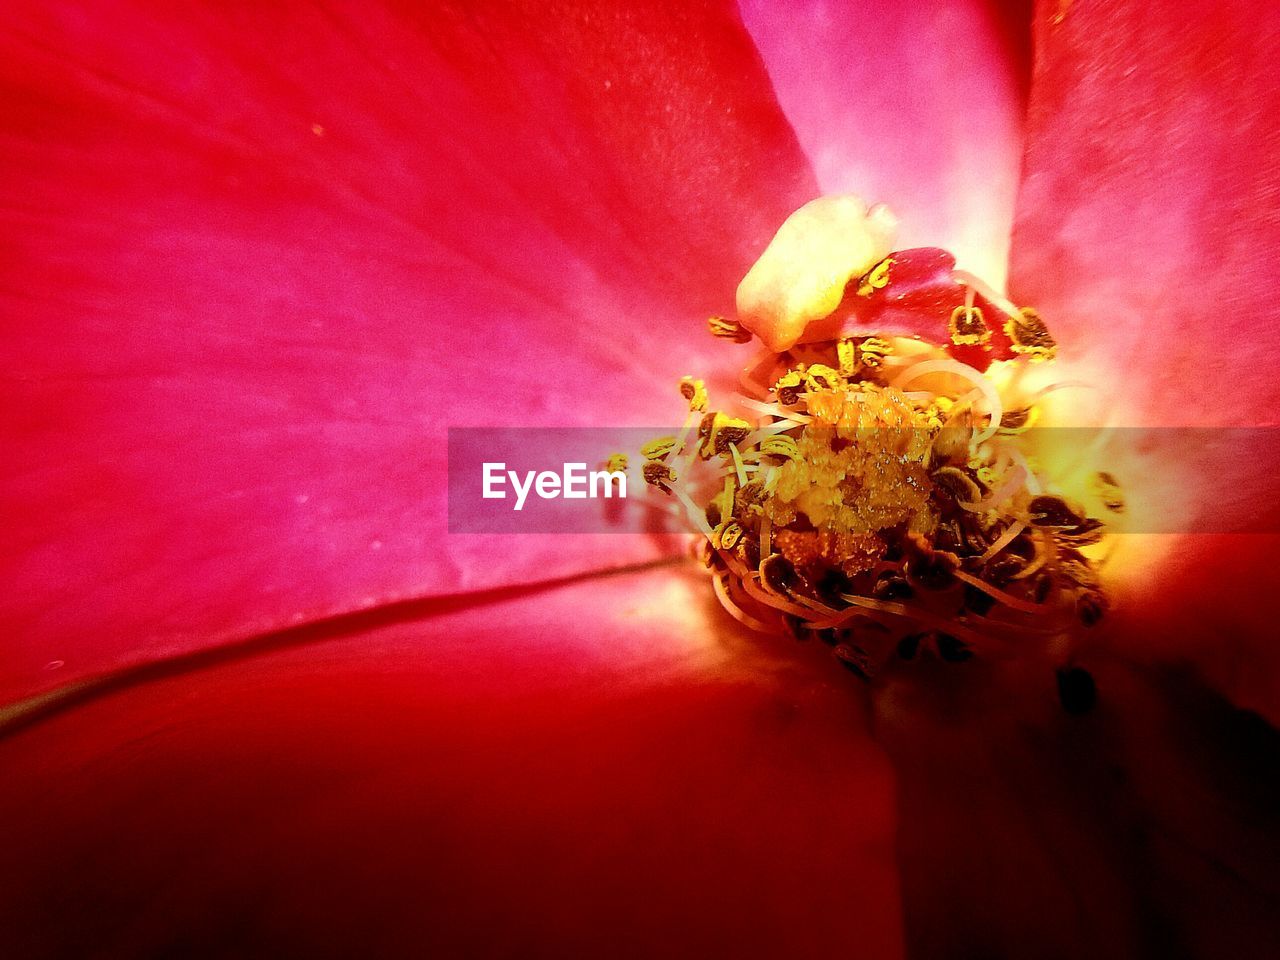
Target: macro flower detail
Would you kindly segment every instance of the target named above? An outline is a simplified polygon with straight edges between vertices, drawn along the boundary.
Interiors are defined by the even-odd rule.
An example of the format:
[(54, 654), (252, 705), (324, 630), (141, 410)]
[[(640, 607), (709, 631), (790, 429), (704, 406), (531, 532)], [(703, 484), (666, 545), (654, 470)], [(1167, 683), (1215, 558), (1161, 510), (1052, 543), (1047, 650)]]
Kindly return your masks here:
[[(15, 0), (0, 8), (0, 576), (0, 955), (16, 958), (206, 956), (603, 956), (1113, 959), (1277, 957), (1279, 647), (1273, 641), (1278, 574), (1276, 322), (1280, 9), (1268, 2), (881, 0), (385, 0), (230, 4), (209, 0)], [(639, 534), (455, 532), (451, 523), (454, 431), (602, 431), (591, 451), (658, 507)], [(1069, 482), (1050, 440), (1066, 413), (1083, 428), (1116, 427)], [(782, 242), (736, 296), (788, 217), (816, 202), (798, 248)], [(988, 621), (1017, 624), (1001, 657)]]
[(872, 268), (890, 252), (898, 223), (888, 207), (881, 205), (869, 209), (857, 196), (839, 196), (814, 199), (787, 218), (774, 238), (738, 286), (736, 298), (739, 319), (743, 326), (763, 339), (769, 347), (779, 353), (794, 344), (813, 321), (829, 316), (840, 302), (851, 279)]
[[(1079, 628), (1097, 625), (1109, 604), (1098, 569), (1109, 551), (1105, 518), (1123, 496), (1114, 475), (1098, 470), (1088, 505), (1071, 504), (1037, 462), (1028, 429), (1039, 418), (1039, 400), (1062, 384), (1028, 385), (1028, 367), (1053, 359), (1055, 342), (1036, 310), (1016, 307), (938, 250), (880, 250), (897, 221), (884, 205), (869, 210), (857, 197), (814, 200), (789, 217), (737, 290), (741, 324), (764, 340), (767, 348), (744, 368), (733, 404), (749, 411), (754, 423), (710, 409), (702, 380), (682, 379), (681, 394), (693, 401), (681, 433), (656, 439), (643, 447), (645, 482), (682, 504), (719, 602), (734, 619), (754, 631), (820, 637), (856, 672), (870, 677), (894, 654), (914, 659), (924, 643), (944, 659), (1050, 649), (1060, 663), (1069, 657)], [(716, 336), (735, 328), (721, 317), (709, 323)]]

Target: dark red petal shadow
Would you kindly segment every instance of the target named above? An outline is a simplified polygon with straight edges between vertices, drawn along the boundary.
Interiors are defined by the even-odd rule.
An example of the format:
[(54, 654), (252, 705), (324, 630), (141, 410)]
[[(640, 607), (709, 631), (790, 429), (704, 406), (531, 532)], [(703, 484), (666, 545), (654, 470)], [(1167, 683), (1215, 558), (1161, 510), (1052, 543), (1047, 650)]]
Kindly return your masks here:
[(1280, 854), (1280, 736), (1257, 716), (1238, 710), (1185, 675), (1095, 657), (1085, 662), (1097, 680), (1098, 706), (1083, 716), (1068, 715), (1058, 706), (1053, 672), (1030, 659), (1011, 665), (919, 663), (887, 679), (876, 695), (875, 737), (891, 758), (898, 785), (898, 846), (908, 955), (921, 958), (1034, 957), (1042, 960), (1201, 957), (1271, 958), (1280, 950), (1280, 931), (1274, 920), (1280, 894), (1273, 866)]
[[(1014, 239), (1011, 291), (1041, 309), (1062, 342), (1061, 357), (1103, 387), (1098, 400), (1114, 424), (1148, 426), (1274, 426), (1280, 391), (1273, 370), (1280, 339), (1276, 310), (1280, 266), (1280, 126), (1280, 84), (1274, 66), (1280, 53), (1280, 10), (1270, 3), (1194, 4), (1100, 4), (1041, 3), (1036, 22), (1037, 63), (1030, 106), (1028, 144)], [(1275, 643), (1278, 537), (1203, 535), (1134, 539), (1124, 559), (1133, 602), (1116, 617), (1115, 636), (1150, 656), (1193, 656), (1230, 697), (1280, 719), (1280, 648)], [(1163, 510), (1163, 496), (1185, 496), (1213, 511), (1228, 505), (1245, 519), (1275, 505), (1280, 452), (1274, 430), (1247, 449), (1233, 446), (1225, 454), (1179, 448), (1179, 437), (1161, 437), (1129, 466), (1136, 499), (1152, 484), (1147, 509)]]
[(897, 247), (942, 246), (957, 254), (963, 266), (999, 285), (1004, 279), (1021, 147), (1028, 61), (1030, 4), (1025, 0), (1009, 3), (953, 0), (777, 3), (772, 0), (743, 0), (743, 17), (759, 48), (782, 104), (814, 166), (823, 193), (847, 192), (887, 203), (902, 219)]
[(798, 658), (791, 640), (750, 641), (699, 625), (711, 604), (702, 577), (632, 575), (476, 607), (449, 601), (413, 620), (234, 661), (118, 692), (15, 734), (0, 744), (0, 775), (23, 788), (0, 793), (0, 953), (27, 958), (70, 955), (455, 956), (819, 956), (830, 950), (863, 957), (897, 957), (901, 951), (890, 773), (868, 736), (856, 682), (822, 658)]
[(724, 355), (704, 332), (705, 315), (731, 305), (734, 285), (778, 223), (817, 189), (732, 4), (634, 3), (303, 6), (299, 5), (8, 4), (0, 30), (0, 310), (5, 356), (0, 392), (3, 630), (0, 701), (113, 665), (412, 595), (471, 590), (645, 559), (656, 547), (640, 539), (448, 537), (444, 531), (444, 427), (471, 424), (667, 423), (679, 414), (673, 379)]

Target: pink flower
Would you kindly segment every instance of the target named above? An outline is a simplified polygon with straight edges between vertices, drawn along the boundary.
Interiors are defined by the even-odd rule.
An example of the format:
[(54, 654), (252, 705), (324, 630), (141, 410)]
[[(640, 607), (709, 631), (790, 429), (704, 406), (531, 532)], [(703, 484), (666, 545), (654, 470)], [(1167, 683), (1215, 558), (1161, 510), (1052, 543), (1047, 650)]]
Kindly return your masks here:
[[(1042, 663), (922, 665), (864, 694), (814, 650), (742, 636), (692, 571), (661, 561), (679, 547), (635, 538), (450, 536), (444, 529), (447, 426), (667, 422), (680, 374), (734, 367), (704, 328), (785, 216), (817, 193), (849, 189), (894, 204), (905, 244), (945, 245), (998, 283), (1009, 251), (1011, 292), (1050, 318), (1066, 360), (1102, 386), (1107, 410), (1139, 425), (1272, 425), (1279, 396), (1268, 358), (1280, 344), (1275, 313), (1280, 22), (1270, 5), (1044, 3), (1035, 11), (963, 4), (685, 3), (530, 3), (313, 7), (18, 4), (0, 24), (0, 315), (3, 319), (0, 673), (0, 778), (0, 953), (15, 955), (542, 953), (991, 956), (1274, 955), (1275, 732), (1234, 705), (1277, 719), (1274, 534), (1147, 537), (1124, 556), (1124, 606), (1085, 653), (1103, 696), (1089, 717), (1064, 716)], [(1273, 530), (1276, 446), (1243, 456), (1151, 448), (1144, 462), (1196, 501), (1229, 500)], [(1029, 90), (1023, 33), (1035, 34)]]

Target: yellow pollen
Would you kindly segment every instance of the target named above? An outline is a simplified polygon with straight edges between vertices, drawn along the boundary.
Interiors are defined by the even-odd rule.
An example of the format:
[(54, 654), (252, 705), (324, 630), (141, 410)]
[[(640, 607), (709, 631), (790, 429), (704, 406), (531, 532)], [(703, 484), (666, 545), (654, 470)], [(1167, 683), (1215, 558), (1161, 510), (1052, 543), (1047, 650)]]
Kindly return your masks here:
[(992, 333), (980, 308), (961, 305), (954, 309), (949, 320), (950, 341), (958, 345), (986, 344), (991, 339)]
[(822, 364), (814, 364), (805, 370), (804, 385), (810, 391), (831, 390), (841, 383), (842, 379), (838, 371), (829, 366)]
[(1057, 345), (1037, 311), (1028, 307), (1022, 307), (1017, 317), (1010, 317), (1005, 323), (1005, 331), (1012, 342), (1012, 350), (1016, 353), (1025, 355), (1033, 362), (1045, 362), (1055, 358)]
[(699, 437), (703, 442), (698, 454), (704, 461), (718, 454), (728, 456), (729, 445), (739, 443), (750, 433), (751, 427), (746, 421), (728, 416), (720, 412), (705, 415), (699, 429)]
[(891, 354), (893, 349), (890, 342), (878, 337), (867, 337), (859, 346), (859, 360), (865, 366), (871, 368), (879, 367), (885, 357)]
[[(1053, 360), (1057, 344), (1034, 309), (1019, 309), (974, 277), (962, 281), (971, 294), (934, 338), (887, 335), (822, 340), (809, 323), (829, 316), (848, 294), (870, 297), (890, 284), (892, 217), (848, 196), (809, 203), (787, 220), (738, 288), (739, 321), (713, 316), (708, 325), (716, 336), (741, 342), (755, 333), (768, 349), (747, 367), (739, 406), (753, 410), (750, 421), (713, 408), (703, 380), (685, 376), (678, 387), (690, 410), (678, 435), (661, 437), (642, 446), (646, 482), (669, 494), (700, 536), (701, 555), (722, 606), (745, 628), (823, 637), (843, 661), (865, 675), (891, 657), (933, 656), (946, 660), (1013, 652), (1041, 641), (1057, 657), (1070, 650), (1075, 631), (1095, 625), (1109, 611), (1094, 550), (1125, 510), (1124, 494), (1112, 473), (1087, 474), (1090, 495), (1075, 503), (1059, 495), (1063, 476), (1043, 469), (1028, 431), (1040, 415), (1039, 395), (1022, 375), (1029, 363)], [(990, 345), (1001, 328), (990, 366), (982, 371), (963, 361), (970, 352), (954, 348)], [(974, 291), (982, 292), (987, 310), (973, 305)]]
[(641, 454), (648, 460), (663, 460), (675, 449), (678, 439), (674, 436), (664, 436), (651, 441), (644, 445), (641, 449)]
[(713, 336), (739, 343), (749, 342), (753, 335), (735, 320), (719, 316), (712, 316), (707, 320), (709, 330)]
[(895, 262), (892, 257), (887, 257), (878, 264), (864, 276), (857, 290), (858, 296), (869, 297), (877, 290), (884, 289), (889, 283), (889, 272), (891, 265)]
[(814, 421), (804, 429), (797, 443), (797, 454), (779, 469), (777, 485), (765, 508), (776, 526), (786, 526), (803, 515), (814, 527), (845, 533), (871, 533), (912, 519), (925, 511), (931, 486), (925, 462), (930, 450), (930, 434), (899, 390), (865, 391), (861, 400), (845, 389), (810, 392), (807, 405)]
[(696, 412), (701, 412), (705, 410), (708, 402), (708, 397), (704, 381), (687, 376), (680, 380), (680, 393), (689, 403), (689, 410)]
[(801, 392), (805, 389), (805, 380), (803, 369), (798, 369), (789, 372), (779, 379), (774, 385), (773, 389), (781, 403), (788, 406), (797, 403)]
[(847, 378), (854, 374), (857, 364), (857, 347), (851, 339), (841, 339), (837, 344), (837, 352), (839, 363), (839, 370), (841, 375)]
[(718, 549), (731, 550), (737, 545), (743, 534), (743, 528), (735, 521), (729, 520), (722, 523), (715, 529), (712, 541), (712, 545)]
[(799, 455), (798, 447), (795, 439), (785, 435), (775, 435), (762, 440), (759, 445), (761, 455), (788, 459), (793, 459)]

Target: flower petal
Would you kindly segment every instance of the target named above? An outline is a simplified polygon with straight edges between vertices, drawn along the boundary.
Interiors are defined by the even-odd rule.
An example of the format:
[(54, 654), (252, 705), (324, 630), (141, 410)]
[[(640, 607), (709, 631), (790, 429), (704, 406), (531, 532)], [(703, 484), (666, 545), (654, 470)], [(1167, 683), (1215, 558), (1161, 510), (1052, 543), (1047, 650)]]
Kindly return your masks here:
[(367, 5), (342, 11), (136, 3), (7, 5), (0, 37), (0, 303), (6, 352), (0, 409), (6, 445), (0, 491), (6, 590), (0, 699), (156, 651), (187, 647), (410, 595), (471, 590), (653, 557), (652, 542), (537, 537), (474, 539), (445, 534), (444, 427), (484, 424), (670, 423), (682, 414), (673, 382), (721, 352), (703, 326), (707, 313), (731, 309), (735, 285), (782, 218), (817, 190), (732, 4), (583, 2), (565, 4)]
[(1265, 958), (1275, 956), (1280, 940), (1274, 917), (1278, 888), (1272, 864), (1280, 853), (1276, 766), (1280, 737), (1257, 717), (1235, 709), (1184, 675), (1103, 659), (1086, 662), (1097, 682), (1097, 704), (1088, 714), (1068, 715), (1058, 706), (1053, 671), (1027, 657), (1010, 665), (913, 663), (900, 675), (888, 678), (876, 698), (876, 732), (899, 776), (899, 847), (909, 954), (934, 958), (986, 956), (1058, 958), (1168, 956)]
[(888, 204), (900, 219), (899, 247), (940, 246), (956, 254), (962, 265), (998, 286), (1004, 281), (1020, 152), (1029, 11), (1026, 3), (945, 2), (940, 0), (912, 3), (877, 0), (854, 3), (831, 3), (820, 0), (784, 4), (769, 0), (743, 0), (743, 17), (761, 52), (781, 102), (815, 168), (824, 194), (851, 193)]
[(244, 955), (513, 955), (559, 956), (719, 954), (817, 956), (833, 948), (871, 958), (899, 956), (901, 949), (890, 774), (868, 736), (855, 682), (823, 659), (798, 663), (791, 640), (745, 641), (709, 600), (702, 576), (622, 577), (485, 605), (426, 605), (419, 620), (350, 630), (337, 639), (302, 633), (306, 645), (224, 663), (114, 693), (0, 742), (5, 775), (25, 784), (0, 796), (0, 948), (7, 955), (214, 953)]
[[(1043, 4), (1037, 20), (1037, 68), (1031, 96), (1029, 138), (1013, 248), (1013, 293), (1040, 308), (1062, 344), (1061, 357), (1099, 385), (1097, 409), (1112, 423), (1131, 427), (1274, 425), (1280, 390), (1267, 359), (1280, 350), (1275, 308), (1280, 262), (1280, 176), (1273, 160), (1280, 149), (1280, 88), (1272, 66), (1280, 52), (1280, 13), (1272, 3), (1244, 3), (1189, 9), (1185, 5)], [(1114, 451), (1128, 471), (1137, 508), (1162, 513), (1179, 500), (1190, 505), (1186, 530), (1206, 529), (1204, 534), (1131, 539), (1121, 566), (1134, 599), (1115, 632), (1155, 654), (1193, 655), (1238, 700), (1280, 717), (1280, 650), (1272, 641), (1280, 573), (1271, 559), (1280, 542), (1274, 534), (1208, 535), (1228, 527), (1207, 518), (1211, 511), (1234, 510), (1244, 523), (1273, 511), (1280, 454), (1275, 431), (1254, 433), (1250, 449), (1224, 443), (1219, 450), (1186, 448), (1184, 435), (1151, 429), (1141, 450)]]

